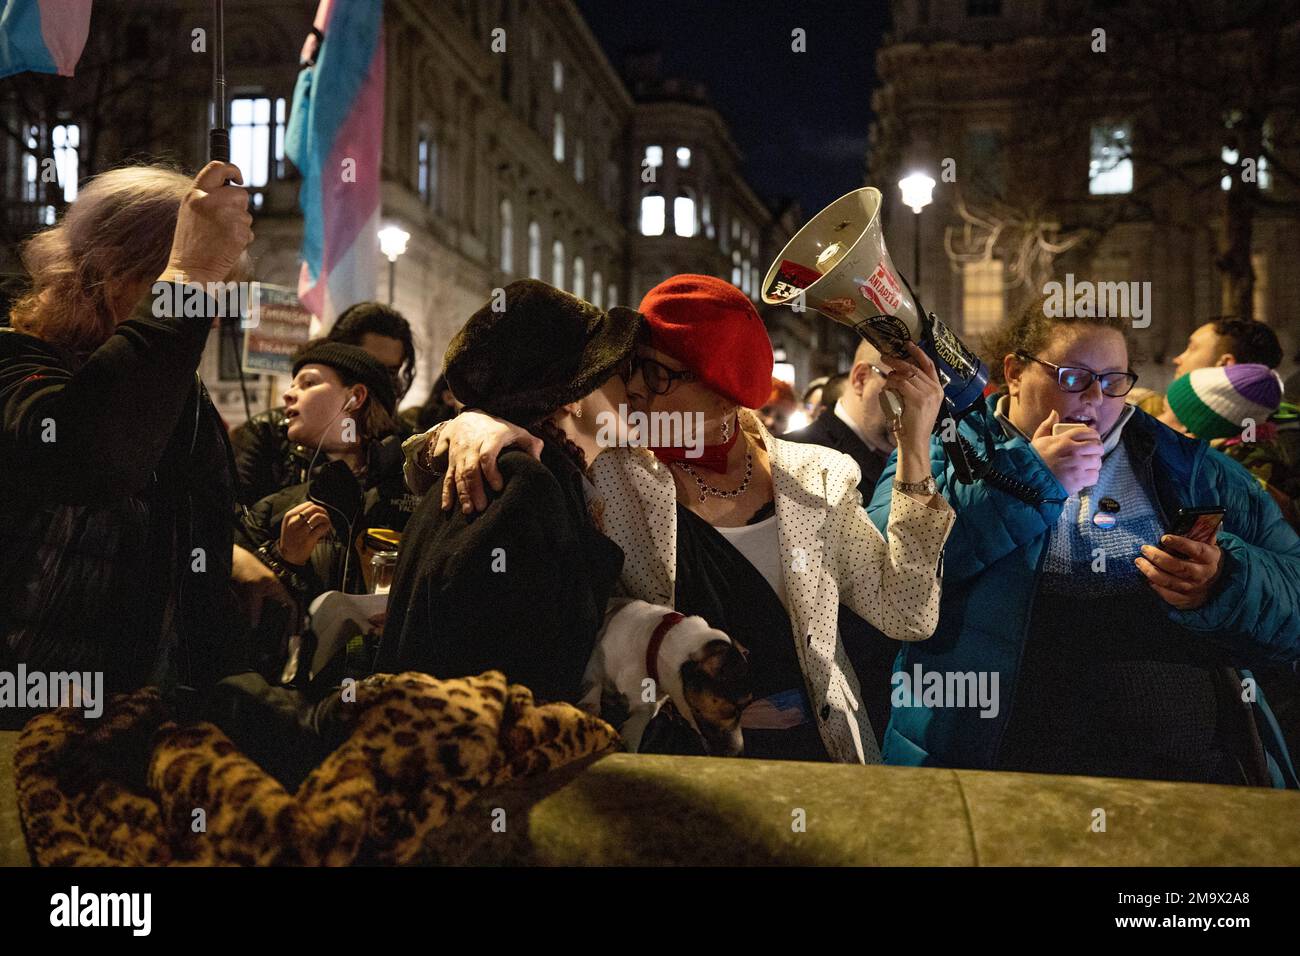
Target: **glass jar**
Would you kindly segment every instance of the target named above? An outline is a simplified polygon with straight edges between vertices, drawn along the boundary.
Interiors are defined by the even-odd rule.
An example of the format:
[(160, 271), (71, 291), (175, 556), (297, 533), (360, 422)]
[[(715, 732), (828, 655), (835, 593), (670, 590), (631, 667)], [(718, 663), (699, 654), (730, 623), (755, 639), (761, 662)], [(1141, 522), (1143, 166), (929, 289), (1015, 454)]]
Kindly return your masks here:
[(372, 593), (377, 594), (388, 594), (391, 588), (398, 558), (398, 551), (378, 551), (371, 557), (372, 577)]

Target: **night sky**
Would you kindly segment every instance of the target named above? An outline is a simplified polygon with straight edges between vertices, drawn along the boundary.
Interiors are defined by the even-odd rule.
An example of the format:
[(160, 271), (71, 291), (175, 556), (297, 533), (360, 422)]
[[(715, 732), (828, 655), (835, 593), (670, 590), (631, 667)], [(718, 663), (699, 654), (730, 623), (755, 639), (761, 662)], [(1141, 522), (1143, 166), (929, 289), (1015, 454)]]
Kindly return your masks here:
[[(769, 0), (575, 0), (613, 65), (622, 73), (625, 50), (660, 49), (663, 55), (663, 77), (705, 83), (712, 103), (727, 122), (744, 158), (744, 173), (761, 198), (771, 204), (788, 195), (800, 201), (806, 218), (840, 195), (863, 184), (872, 88), (875, 81), (875, 53), (886, 23), (888, 0), (804, 0), (798, 3)], [(791, 52), (792, 30), (799, 26), (806, 31), (807, 53)]]

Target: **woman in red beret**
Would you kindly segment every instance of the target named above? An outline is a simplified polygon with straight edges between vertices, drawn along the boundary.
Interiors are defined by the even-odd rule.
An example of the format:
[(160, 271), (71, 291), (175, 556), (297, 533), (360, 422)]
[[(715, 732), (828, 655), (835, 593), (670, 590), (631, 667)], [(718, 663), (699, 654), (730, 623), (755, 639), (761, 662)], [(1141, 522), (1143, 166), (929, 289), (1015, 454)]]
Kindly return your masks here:
[[(881, 758), (837, 626), (838, 606), (843, 603), (888, 636), (901, 641), (925, 640), (936, 629), (940, 591), (939, 558), (955, 516), (942, 497), (934, 494), (929, 440), (944, 394), (931, 361), (912, 345), (910, 362), (881, 358), (890, 369), (888, 385), (904, 402), (891, 516), (885, 536), (869, 521), (858, 492), (859, 469), (849, 456), (824, 447), (786, 442), (772, 436), (754, 411), (769, 398), (773, 358), (769, 338), (752, 302), (733, 285), (709, 276), (678, 275), (651, 289), (640, 305), (649, 339), (636, 347), (636, 367), (628, 386), (630, 411), (646, 414), (652, 436), (669, 432), (655, 421), (690, 421), (679, 447), (615, 448), (595, 461), (591, 476), (604, 501), (604, 530), (626, 553), (620, 585), (633, 597), (703, 618), (748, 649), (754, 700), (742, 717), (746, 756), (875, 763)], [(495, 454), (524, 436), (485, 415), (469, 411), (443, 429), (437, 441), (452, 457), (442, 505), (452, 507), (453, 487), (464, 511), (482, 510), (482, 477), (496, 486)], [(701, 753), (701, 749), (665, 706), (642, 738), (640, 750)], [(692, 430), (703, 433), (703, 447), (689, 439)]]

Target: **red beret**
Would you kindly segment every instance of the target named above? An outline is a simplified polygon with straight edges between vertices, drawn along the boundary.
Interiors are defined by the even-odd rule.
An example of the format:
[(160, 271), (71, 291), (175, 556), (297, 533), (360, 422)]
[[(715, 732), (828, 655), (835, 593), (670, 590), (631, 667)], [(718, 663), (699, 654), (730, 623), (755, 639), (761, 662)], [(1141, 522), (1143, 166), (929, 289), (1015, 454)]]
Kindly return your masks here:
[(708, 275), (680, 274), (663, 281), (647, 293), (638, 307), (650, 330), (652, 346), (678, 360), (710, 389), (746, 408), (761, 408), (768, 398), (772, 383), (773, 351), (764, 325), (752, 301), (732, 284)]

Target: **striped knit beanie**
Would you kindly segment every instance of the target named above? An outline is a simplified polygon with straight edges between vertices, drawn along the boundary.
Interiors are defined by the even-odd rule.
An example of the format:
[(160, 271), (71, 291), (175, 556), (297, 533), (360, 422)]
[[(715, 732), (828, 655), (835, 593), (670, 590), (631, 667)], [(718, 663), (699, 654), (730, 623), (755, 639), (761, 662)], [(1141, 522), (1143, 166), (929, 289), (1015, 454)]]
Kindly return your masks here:
[(1241, 433), (1247, 418), (1261, 425), (1278, 409), (1282, 395), (1282, 384), (1277, 374), (1265, 364), (1239, 364), (1200, 368), (1178, 378), (1170, 385), (1166, 396), (1170, 408), (1187, 430), (1196, 437), (1206, 440), (1235, 436)]

